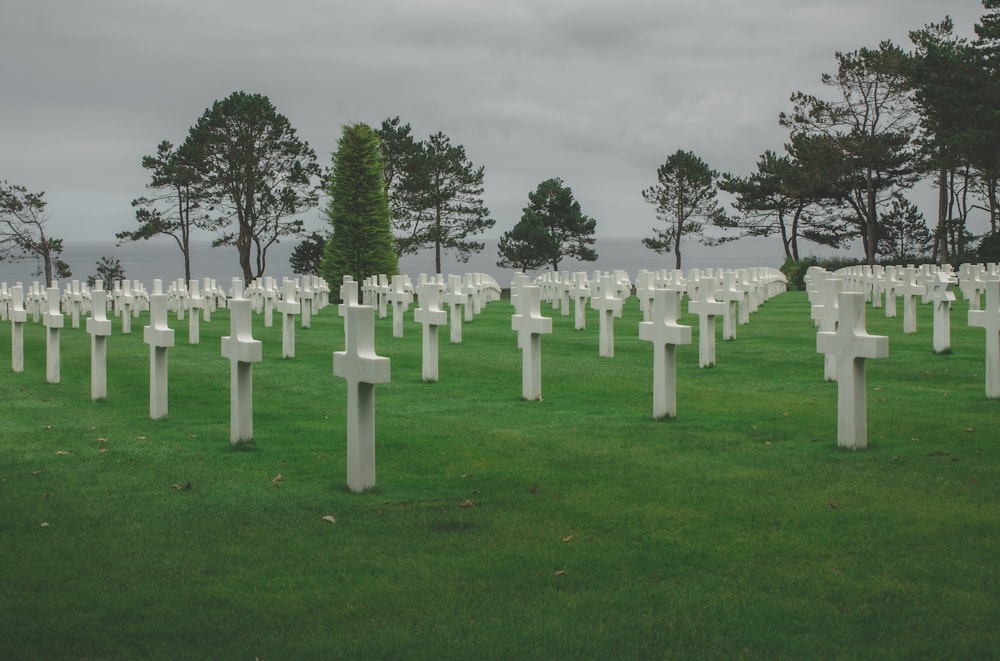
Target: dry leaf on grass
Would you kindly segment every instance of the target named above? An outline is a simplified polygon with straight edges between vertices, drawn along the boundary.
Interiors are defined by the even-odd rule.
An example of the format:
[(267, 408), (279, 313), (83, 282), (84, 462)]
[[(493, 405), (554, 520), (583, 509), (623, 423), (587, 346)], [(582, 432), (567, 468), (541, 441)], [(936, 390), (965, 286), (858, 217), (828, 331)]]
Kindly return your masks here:
[(279, 473), (272, 480), (272, 485), (278, 486), (281, 481), (282, 479), (283, 481), (283, 475)]
[(567, 543), (573, 540), (573, 534), (569, 534), (568, 536), (563, 537), (562, 541), (566, 543)]
[(183, 486), (176, 483), (170, 485), (174, 490), (181, 491), (189, 491), (193, 489), (192, 483), (189, 481)]
[(71, 455), (74, 453), (70, 451), (65, 451), (59, 450), (61, 451), (56, 451), (55, 455), (64, 456)]
[(332, 515), (327, 515), (322, 517), (322, 520), (327, 521), (331, 523), (336, 523), (336, 518)]
[(49, 523), (47, 522), (41, 522), (40, 525), (40, 527), (49, 527)]
[(135, 440), (142, 441), (143, 441), (147, 440), (145, 436), (137, 436)]
[(566, 574), (567, 570), (564, 568), (555, 571), (555, 576), (561, 576)]
[(460, 505), (461, 508), (468, 508), (473, 506), (474, 505), (473, 501), (469, 500), (464, 500)]

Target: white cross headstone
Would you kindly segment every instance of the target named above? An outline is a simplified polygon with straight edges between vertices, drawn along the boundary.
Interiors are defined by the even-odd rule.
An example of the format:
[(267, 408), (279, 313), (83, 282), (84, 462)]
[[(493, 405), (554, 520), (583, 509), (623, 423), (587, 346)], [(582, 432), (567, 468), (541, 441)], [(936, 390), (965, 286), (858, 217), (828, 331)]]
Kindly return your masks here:
[(405, 288), (405, 278), (401, 275), (394, 275), (391, 280), (390, 288), (388, 292), (385, 296), (387, 303), (391, 305), (393, 321), (393, 338), (400, 338), (404, 336), (404, 322), (405, 314), (413, 300), (413, 294)]
[(906, 267), (898, 270), (902, 281), (895, 289), (903, 297), (904, 309), (903, 332), (907, 334), (915, 333), (917, 329), (916, 304), (916, 298), (924, 295), (926, 287), (916, 281), (917, 273), (913, 267)]
[(295, 358), (295, 323), (294, 318), (300, 311), (301, 305), (296, 298), (296, 284), (294, 280), (286, 278), (283, 282), (284, 297), (278, 304), (278, 309), (282, 317), (282, 358)]
[(453, 344), (462, 344), (462, 318), (463, 310), (458, 309), (469, 304), (469, 296), (464, 292), (462, 282), (461, 276), (455, 275), (449, 275), (448, 280), (448, 289), (443, 298), (444, 303), (448, 305), (450, 310), (449, 318), (450, 334), (450, 342)]
[(884, 358), (888, 356), (888, 337), (869, 335), (865, 328), (865, 294), (858, 292), (840, 292), (838, 303), (839, 318), (836, 332), (817, 332), (817, 351), (826, 354), (833, 354), (837, 360), (838, 390), (838, 446), (854, 449), (864, 449), (867, 445), (867, 430), (865, 358)]
[(23, 349), (24, 344), (23, 335), (24, 324), (27, 320), (27, 312), (24, 306), (24, 290), (20, 283), (11, 288), (11, 298), (9, 312), (9, 317), (11, 321), (11, 332), (12, 354), (11, 363), (13, 372), (22, 373), (24, 368)]
[(738, 305), (745, 305), (746, 294), (737, 288), (737, 275), (735, 271), (729, 270), (724, 273), (722, 280), (722, 287), (716, 292), (718, 300), (727, 303), (723, 317), (723, 332), (722, 337), (723, 341), (735, 340), (738, 317)]
[(519, 342), (522, 352), (522, 398), (531, 401), (542, 399), (541, 382), (541, 335), (552, 333), (552, 319), (540, 315), (540, 287), (526, 285), (519, 288), (521, 299), (519, 304), (520, 312), (512, 317), (512, 329), (518, 332)]
[(243, 298), (239, 278), (233, 278), (233, 297), (228, 303), (230, 314), (230, 335), (221, 337), (221, 348), (222, 356), (229, 359), (231, 367), (231, 401), (230, 412), (231, 432), (230, 439), (233, 446), (253, 439), (253, 390), (252, 373), (253, 363), (262, 362), (262, 342), (252, 338), (251, 315), (251, 300)]
[(1000, 281), (994, 280), (985, 282), (985, 306), (979, 310), (969, 310), (967, 323), (971, 326), (984, 328), (986, 332), (986, 396), (991, 399), (1000, 398)]
[(615, 296), (615, 284), (613, 276), (601, 276), (599, 294), (591, 299), (591, 307), (599, 312), (599, 357), (614, 357), (614, 317), (621, 313), (623, 300)]
[(121, 331), (123, 335), (131, 335), (131, 318), (136, 305), (135, 297), (132, 292), (131, 281), (126, 279), (121, 281), (120, 285), (121, 287), (120, 294), (117, 301), (118, 305), (117, 311), (121, 316)]
[(436, 282), (428, 282), (420, 285), (419, 301), (421, 306), (414, 311), (414, 320), (423, 325), (422, 377), (425, 382), (436, 382), (438, 378), (438, 327), (447, 323), (447, 312), (440, 308), (441, 285)]
[(681, 291), (653, 288), (650, 310), (650, 320), (639, 323), (639, 339), (653, 342), (654, 356), (653, 400), (653, 418), (676, 417), (676, 344), (691, 344), (691, 327), (677, 324), (680, 307)]
[(371, 306), (347, 305), (345, 311), (345, 319), (349, 330), (346, 335), (346, 351), (333, 353), (333, 374), (347, 380), (348, 395), (347, 408), (347, 481), (349, 489), (356, 493), (375, 485), (375, 454), (374, 385), (390, 381), (390, 359), (376, 355), (374, 349), (374, 321), (375, 309)]
[(58, 287), (49, 287), (47, 291), (47, 309), (43, 316), (43, 322), (47, 330), (46, 334), (47, 360), (47, 382), (55, 384), (60, 382), (60, 330), (64, 325), (63, 316), (60, 312), (60, 292)]
[(150, 346), (150, 417), (155, 420), (165, 417), (168, 411), (168, 373), (167, 350), (174, 345), (174, 331), (167, 326), (167, 294), (153, 294), (150, 298), (150, 325), (144, 327), (144, 342)]
[(587, 278), (587, 272), (575, 272), (574, 277), (573, 286), (569, 292), (573, 301), (574, 313), (574, 326), (575, 330), (585, 330), (586, 326), (586, 300), (591, 297), (591, 290)]
[(349, 331), (347, 320), (347, 312), (350, 307), (359, 305), (359, 291), (358, 282), (353, 280), (353, 277), (349, 275), (344, 275), (340, 292), (341, 302), (338, 306), (338, 315), (344, 318), (344, 328), (345, 346), (349, 341), (348, 337)]
[(728, 304), (714, 299), (714, 286), (707, 280), (702, 280), (698, 289), (698, 300), (690, 300), (688, 304), (688, 310), (699, 317), (699, 367), (704, 368), (714, 366), (716, 362), (715, 337), (715, 318), (725, 314)]
[(951, 304), (957, 298), (953, 292), (954, 283), (949, 275), (943, 271), (938, 271), (931, 276), (925, 286), (926, 290), (923, 296), (923, 303), (932, 303), (934, 307), (933, 320), (933, 350), (937, 353), (942, 353), (950, 350), (950, 320)]
[(91, 336), (91, 398), (95, 401), (107, 398), (107, 355), (106, 351), (107, 337), (111, 334), (112, 324), (106, 315), (107, 309), (106, 292), (102, 289), (96, 289), (91, 292), (91, 315), (86, 321), (86, 330)]
[(189, 344), (196, 345), (200, 343), (200, 324), (201, 310), (207, 304), (201, 295), (199, 282), (196, 278), (189, 281), (189, 292), (186, 302), (190, 312), (188, 320), (189, 330), (189, 336), (188, 340)]
[[(836, 332), (839, 317), (838, 306), (838, 298), (843, 286), (843, 281), (830, 273), (824, 272), (818, 275), (819, 279), (817, 284), (816, 299), (817, 303), (811, 307), (811, 316), (818, 328), (818, 332)], [(824, 356), (824, 378), (828, 381), (837, 381), (837, 362), (835, 356), (828, 354)]]
[(301, 328), (306, 329), (311, 328), (311, 319), (315, 294), (312, 288), (312, 281), (310, 276), (307, 275), (302, 277), (302, 285), (299, 291), (300, 315), (300, 322)]

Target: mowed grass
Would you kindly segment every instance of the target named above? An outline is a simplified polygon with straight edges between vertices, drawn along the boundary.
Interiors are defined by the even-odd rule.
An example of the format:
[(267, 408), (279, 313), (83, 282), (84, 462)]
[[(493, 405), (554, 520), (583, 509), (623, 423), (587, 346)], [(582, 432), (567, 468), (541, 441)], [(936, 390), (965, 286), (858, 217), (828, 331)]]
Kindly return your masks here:
[(890, 335), (890, 357), (867, 362), (869, 449), (855, 452), (836, 448), (836, 384), (825, 382), (807, 298), (796, 291), (766, 302), (730, 343), (718, 341), (716, 367), (698, 369), (697, 317), (685, 314), (695, 342), (678, 348), (678, 417), (652, 419), (652, 345), (638, 340), (639, 307), (633, 297), (615, 326), (615, 358), (598, 358), (597, 313), (589, 311), (585, 332), (544, 304), (555, 331), (542, 339), (543, 402), (521, 401), (521, 362), (506, 300), (492, 303), (463, 329), (464, 343), (450, 346), (447, 327), (440, 328), (440, 382), (422, 383), (420, 327), (408, 312), (404, 339), (393, 338), (391, 318), (377, 321), (376, 351), (391, 358), (392, 382), (376, 387), (377, 487), (359, 495), (346, 489), (346, 384), (332, 375), (332, 352), (343, 348), (342, 320), (330, 306), (296, 334), (296, 359), (281, 360), (281, 327), (253, 320), (265, 359), (254, 367), (255, 442), (242, 450), (229, 445), (229, 363), (220, 353), (220, 337), (229, 333), (227, 310), (201, 324), (201, 344), (188, 345), (188, 321), (171, 318), (177, 345), (169, 351), (169, 416), (156, 422), (148, 418), (148, 347), (141, 342), (145, 314), (124, 337), (117, 321), (108, 345), (108, 399), (90, 402), (90, 338), (82, 328), (62, 330), (62, 382), (46, 384), (44, 327), (25, 327), (25, 372), (9, 370), (10, 323), (0, 325), (0, 536), (0, 659), (649, 658), (989, 658), (1000, 650), (1000, 401), (984, 398), (984, 333), (966, 326), (967, 303), (954, 304), (951, 354), (933, 354), (930, 309), (921, 305), (917, 335), (902, 335), (902, 321), (868, 308), (869, 332)]

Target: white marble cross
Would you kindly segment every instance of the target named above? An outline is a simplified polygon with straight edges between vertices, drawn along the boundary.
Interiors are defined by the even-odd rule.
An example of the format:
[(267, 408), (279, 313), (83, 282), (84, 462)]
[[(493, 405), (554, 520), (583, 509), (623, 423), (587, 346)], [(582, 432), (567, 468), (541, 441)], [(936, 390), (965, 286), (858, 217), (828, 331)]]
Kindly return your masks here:
[(714, 366), (716, 362), (715, 337), (715, 318), (725, 314), (728, 304), (724, 302), (718, 301), (714, 298), (714, 287), (709, 280), (702, 280), (698, 289), (699, 298), (688, 302), (688, 310), (699, 317), (699, 367), (704, 368)]
[(286, 278), (283, 282), (284, 297), (277, 306), (282, 318), (282, 358), (295, 358), (295, 324), (294, 317), (301, 311), (301, 305), (296, 298), (297, 285), (293, 279)]
[(375, 485), (375, 449), (374, 388), (376, 384), (388, 383), (390, 379), (390, 358), (376, 356), (374, 349), (374, 322), (375, 308), (371, 306), (347, 305), (345, 309), (345, 317), (348, 328), (345, 351), (333, 353), (333, 374), (347, 380), (348, 395), (347, 408), (347, 481), (349, 489), (354, 492), (360, 492)]
[(541, 335), (552, 333), (552, 319), (540, 315), (540, 287), (525, 285), (520, 288), (519, 313), (512, 316), (512, 329), (518, 332), (519, 342), (522, 352), (522, 398), (531, 401), (542, 399), (541, 382)]
[(420, 285), (419, 294), (420, 307), (414, 311), (414, 320), (423, 325), (422, 340), (423, 347), (422, 354), (422, 377), (425, 382), (438, 382), (438, 327), (447, 323), (447, 312), (441, 309), (440, 302), (442, 287), (438, 282), (427, 282)]
[(916, 282), (917, 272), (913, 267), (905, 267), (898, 270), (902, 282), (894, 288), (903, 297), (904, 307), (903, 332), (907, 334), (915, 333), (917, 329), (916, 304), (916, 297), (923, 296), (927, 287)]
[(983, 328), (986, 332), (986, 396), (991, 399), (1000, 398), (1000, 281), (992, 280), (985, 283), (985, 306), (981, 309), (968, 311), (968, 325)]
[(622, 299), (615, 296), (615, 283), (613, 276), (601, 276), (599, 293), (591, 299), (591, 307), (599, 312), (599, 357), (614, 357), (614, 317), (620, 315), (623, 303)]
[(253, 392), (252, 371), (253, 363), (262, 362), (262, 342), (252, 338), (251, 311), (251, 301), (244, 298), (239, 278), (233, 278), (233, 296), (228, 303), (230, 314), (230, 335), (221, 337), (221, 350), (222, 356), (229, 359), (231, 367), (231, 399), (230, 414), (231, 428), (230, 441), (234, 446), (253, 439)]
[(576, 272), (574, 275), (574, 282), (572, 287), (569, 292), (573, 302), (574, 312), (574, 326), (575, 330), (585, 330), (586, 326), (586, 301), (591, 295), (591, 291), (586, 272)]
[(20, 283), (10, 289), (11, 297), (9, 309), (9, 316), (11, 323), (12, 361), (12, 372), (19, 373), (24, 371), (23, 348), (24, 344), (23, 335), (24, 324), (27, 320), (27, 312), (24, 306), (24, 290)]
[[(817, 303), (811, 307), (811, 316), (818, 328), (818, 332), (836, 332), (839, 317), (838, 306), (838, 297), (843, 287), (843, 281), (831, 273), (823, 272), (818, 274), (816, 297)], [(824, 378), (828, 381), (837, 381), (837, 360), (832, 354), (824, 355)]]
[(102, 289), (96, 289), (91, 292), (91, 315), (86, 321), (86, 330), (91, 336), (91, 397), (94, 402), (107, 398), (107, 355), (106, 351), (107, 339), (112, 330), (112, 322), (106, 317), (107, 307), (107, 293)]
[(136, 303), (135, 297), (132, 292), (131, 284), (130, 280), (125, 279), (120, 282), (121, 289), (117, 299), (118, 307), (117, 311), (121, 316), (121, 331), (123, 335), (127, 335), (131, 334), (131, 319)]
[(196, 345), (200, 343), (200, 322), (201, 310), (207, 302), (201, 297), (199, 282), (196, 278), (189, 281), (189, 292), (186, 300), (186, 304), (190, 312), (188, 320), (189, 329), (188, 338), (189, 344)]
[(746, 292), (737, 289), (737, 272), (728, 269), (723, 275), (721, 288), (716, 293), (717, 299), (727, 304), (723, 317), (723, 328), (722, 339), (726, 341), (735, 339), (738, 319), (738, 305), (746, 305)]
[(164, 294), (152, 294), (150, 298), (150, 325), (144, 327), (144, 342), (150, 346), (150, 417), (155, 420), (165, 417), (168, 412), (168, 372), (167, 349), (174, 346), (174, 331), (167, 326), (167, 309), (168, 297)]
[(393, 321), (392, 325), (394, 338), (400, 338), (404, 336), (404, 322), (405, 314), (413, 300), (413, 296), (412, 292), (407, 290), (405, 284), (406, 281), (403, 275), (392, 275), (390, 290), (385, 294), (386, 302), (391, 306)]
[(462, 344), (462, 317), (463, 311), (458, 308), (469, 305), (469, 296), (464, 292), (461, 276), (455, 275), (448, 275), (448, 289), (443, 298), (443, 302), (449, 306), (450, 312), (449, 316), (450, 336), (450, 342), (453, 344)]
[(933, 303), (934, 308), (933, 321), (933, 350), (937, 353), (947, 352), (950, 348), (950, 318), (951, 306), (956, 297), (953, 291), (954, 283), (948, 273), (939, 270), (933, 274), (927, 282), (925, 291), (922, 299), (924, 303)]
[(653, 401), (653, 418), (676, 417), (676, 345), (692, 343), (691, 327), (677, 324), (680, 307), (681, 291), (653, 288), (650, 310), (650, 320), (639, 323), (639, 339), (653, 342), (654, 356)]
[(867, 445), (867, 426), (865, 358), (884, 358), (888, 356), (888, 337), (869, 335), (865, 328), (865, 294), (858, 292), (840, 292), (838, 299), (838, 312), (839, 318), (836, 332), (817, 332), (817, 352), (827, 354), (833, 354), (837, 360), (838, 390), (838, 446), (854, 449), (864, 449)]
[(342, 284), (340, 291), (341, 302), (338, 306), (338, 315), (344, 319), (344, 328), (345, 346), (349, 341), (348, 337), (349, 331), (347, 320), (347, 312), (350, 307), (359, 305), (359, 291), (358, 282), (353, 280), (353, 276), (344, 274)]
[(60, 330), (64, 325), (64, 319), (60, 311), (60, 292), (58, 287), (49, 287), (47, 291), (47, 309), (43, 314), (43, 323), (47, 330), (46, 335), (47, 358), (46, 362), (47, 368), (46, 374), (48, 383), (60, 383)]

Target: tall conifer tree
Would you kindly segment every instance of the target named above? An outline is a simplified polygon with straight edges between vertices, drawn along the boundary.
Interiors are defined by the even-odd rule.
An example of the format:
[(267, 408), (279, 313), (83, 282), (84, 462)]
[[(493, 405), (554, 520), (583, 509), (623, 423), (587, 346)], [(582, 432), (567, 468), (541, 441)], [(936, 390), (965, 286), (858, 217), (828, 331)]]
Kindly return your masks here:
[(359, 282), (371, 275), (380, 274), (393, 275), (399, 272), (391, 226), (391, 215), (386, 191), (383, 160), (377, 135), (372, 128), (362, 123), (345, 126), (333, 159), (333, 169), (327, 185), (327, 193), (330, 199), (325, 214), (332, 227), (332, 232), (324, 252), (321, 271), (331, 286), (337, 287), (345, 275), (350, 275)]

